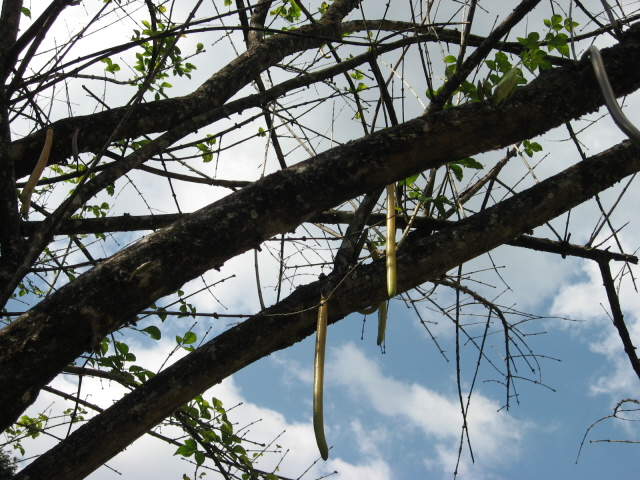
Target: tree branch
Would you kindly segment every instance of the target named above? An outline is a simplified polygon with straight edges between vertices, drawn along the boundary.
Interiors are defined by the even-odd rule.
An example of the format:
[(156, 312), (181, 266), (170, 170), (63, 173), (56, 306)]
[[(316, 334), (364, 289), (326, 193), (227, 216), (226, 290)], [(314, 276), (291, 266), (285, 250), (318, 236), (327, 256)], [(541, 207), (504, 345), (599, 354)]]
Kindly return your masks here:
[[(274, 235), (290, 231), (314, 215), (338, 205), (347, 200), (429, 168), (435, 168), (451, 161), (506, 146), (537, 135), (597, 108), (603, 101), (589, 62), (585, 60), (575, 65), (546, 71), (527, 87), (519, 89), (501, 110), (477, 103), (436, 112), (378, 132), (328, 151), (314, 158), (273, 174), (193, 214), (189, 217), (121, 252), (52, 295), (0, 332), (0, 384), (8, 380), (13, 387), (0, 392), (0, 410), (9, 422), (34, 400), (38, 390), (67, 364), (109, 332), (117, 329), (155, 300), (176, 290), (187, 281), (212, 268), (219, 268), (229, 259), (259, 244)], [(602, 52), (618, 95), (640, 87), (640, 60), (637, 43), (640, 25), (636, 25), (627, 32), (624, 42)], [(141, 277), (130, 280), (131, 274), (148, 261), (152, 265)], [(10, 380), (5, 376), (26, 367), (28, 374)], [(104, 172), (90, 182), (112, 182)], [(134, 158), (148, 147), (160, 148), (153, 142), (134, 152)], [(11, 340), (13, 335), (24, 340), (19, 347)], [(79, 297), (92, 308), (77, 306)], [(104, 291), (105, 281), (110, 287), (107, 295)]]
[(637, 355), (636, 348), (633, 344), (628, 330), (624, 321), (624, 317), (621, 308), (608, 261), (598, 261), (604, 285), (611, 308), (613, 324), (617, 330), (623, 344), (624, 350), (628, 357), (632, 367), (639, 379), (640, 377), (640, 360)]
[[(47, 478), (72, 480), (84, 477), (189, 400), (249, 364), (267, 355), (290, 346), (314, 332), (317, 306), (322, 292), (330, 292), (330, 323), (335, 323), (350, 313), (386, 299), (385, 264), (384, 259), (360, 266), (345, 276), (331, 275), (308, 285), (298, 287), (288, 298), (215, 338), (151, 379), (75, 432), (67, 439), (43, 455), (14, 478), (23, 479), (37, 477), (39, 472), (47, 472)], [(640, 169), (640, 151), (628, 141), (568, 169), (503, 202), (474, 215), (434, 235), (419, 229), (410, 234), (398, 256), (398, 294), (444, 274), (458, 265), (482, 254), (537, 226), (558, 216)], [(70, 285), (77, 285), (80, 279)]]
[[(311, 25), (306, 25), (296, 30), (296, 35), (276, 34), (255, 45), (214, 74), (191, 94), (184, 97), (150, 102), (136, 106), (131, 116), (122, 127), (120, 135), (114, 139), (133, 138), (145, 134), (163, 131), (187, 120), (221, 106), (232, 96), (258, 76), (261, 72), (274, 65), (290, 54), (321, 46), (329, 38), (340, 39), (340, 17), (358, 5), (358, 0), (341, 0), (333, 3), (322, 20)], [(77, 138), (79, 152), (95, 151), (103, 146), (129, 107), (119, 107), (104, 112), (62, 120), (51, 125), (55, 132), (54, 144), (50, 157), (49, 164), (62, 163), (71, 156), (71, 139), (77, 127), (81, 130)], [(45, 133), (41, 131), (11, 144), (16, 168), (16, 177), (20, 178), (33, 170), (32, 155), (37, 156), (37, 145), (42, 145)]]

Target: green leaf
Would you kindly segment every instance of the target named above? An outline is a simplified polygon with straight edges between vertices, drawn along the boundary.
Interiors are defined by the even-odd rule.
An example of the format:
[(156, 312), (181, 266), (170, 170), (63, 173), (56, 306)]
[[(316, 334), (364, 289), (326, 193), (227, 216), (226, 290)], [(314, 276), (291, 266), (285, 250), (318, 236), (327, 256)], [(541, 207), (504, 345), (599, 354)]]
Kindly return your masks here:
[(118, 351), (123, 355), (125, 355), (129, 352), (129, 348), (127, 344), (120, 342), (115, 342), (115, 346)]
[(205, 454), (199, 451), (196, 451), (194, 457), (197, 464), (198, 465), (202, 465), (203, 462), (204, 464), (205, 458)]
[(477, 169), (479, 170), (484, 168), (484, 166), (479, 162), (472, 158), (468, 157), (466, 158), (452, 163), (456, 163), (468, 168)]
[(542, 146), (539, 143), (535, 142), (530, 142), (529, 140), (525, 140), (523, 143), (523, 147), (524, 151), (529, 157), (533, 157), (534, 152), (538, 152), (543, 150)]
[(186, 445), (183, 445), (178, 448), (174, 454), (175, 455), (181, 455), (185, 457), (188, 457), (194, 454), (195, 452), (194, 450)]
[(102, 62), (108, 64), (105, 68), (105, 70), (111, 73), (115, 73), (115, 72), (120, 70), (120, 66), (118, 64), (111, 62), (113, 61), (109, 58), (105, 58), (100, 60)]
[(533, 50), (537, 49), (539, 46), (538, 44), (540, 37), (539, 33), (535, 32), (531, 32), (526, 38), (517, 37), (518, 42), (528, 49)]
[(155, 326), (149, 326), (142, 330), (143, 332), (148, 333), (151, 338), (155, 340), (160, 340), (161, 338), (161, 332), (159, 328)]
[(237, 454), (242, 455), (246, 455), (247, 453), (245, 449), (240, 445), (237, 445), (233, 447), (232, 451)]
[(451, 170), (454, 174), (456, 178), (458, 181), (462, 181), (463, 177), (463, 171), (461, 166), (457, 165), (458, 164), (450, 163), (449, 166)]
[(183, 340), (183, 344), (192, 344), (196, 342), (197, 340), (197, 336), (195, 333), (191, 332), (187, 332), (184, 337)]
[(31, 13), (29, 9), (25, 7), (21, 7), (21, 10), (24, 15), (29, 18), (31, 18)]
[(428, 204), (433, 203), (441, 216), (444, 216), (446, 212), (444, 206), (445, 205), (453, 206), (452, 202), (443, 195), (439, 195), (439, 196), (435, 198), (431, 197), (426, 198), (422, 196), (421, 201), (426, 205), (430, 205)]
[(418, 173), (416, 174), (398, 182), (399, 185), (410, 185), (414, 183), (417, 179), (419, 177), (420, 173)]
[(454, 63), (458, 62), (457, 61), (456, 57), (452, 55), (449, 55), (444, 58), (445, 62), (450, 64)]
[(564, 29), (570, 32), (576, 27), (580, 24), (579, 23), (571, 21), (568, 17), (564, 22)]

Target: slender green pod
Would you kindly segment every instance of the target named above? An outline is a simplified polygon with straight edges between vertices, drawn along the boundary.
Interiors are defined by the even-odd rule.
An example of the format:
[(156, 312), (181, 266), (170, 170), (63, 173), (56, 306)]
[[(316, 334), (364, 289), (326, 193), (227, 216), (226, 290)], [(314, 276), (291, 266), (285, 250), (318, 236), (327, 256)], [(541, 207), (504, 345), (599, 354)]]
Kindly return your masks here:
[(379, 304), (378, 317), (378, 326), (377, 345), (379, 346), (383, 343), (385, 335), (387, 318), (387, 303), (386, 301)]
[(323, 385), (325, 354), (328, 311), (328, 304), (325, 298), (322, 297), (318, 313), (314, 367), (313, 396), (313, 421), (315, 437), (322, 459), (326, 461), (328, 458), (329, 452), (324, 432), (323, 409)]
[(387, 207), (386, 230), (386, 260), (387, 288), (389, 298), (393, 298), (396, 293), (396, 245), (395, 236), (396, 232), (395, 219), (395, 184), (391, 184), (387, 186)]

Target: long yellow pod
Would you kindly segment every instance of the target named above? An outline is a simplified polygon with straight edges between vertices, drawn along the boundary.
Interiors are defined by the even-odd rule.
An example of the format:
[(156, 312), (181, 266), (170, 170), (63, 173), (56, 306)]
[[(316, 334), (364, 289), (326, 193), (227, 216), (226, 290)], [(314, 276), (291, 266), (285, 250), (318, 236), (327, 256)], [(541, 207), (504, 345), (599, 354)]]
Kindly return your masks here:
[(31, 197), (33, 191), (38, 182), (47, 163), (51, 149), (53, 137), (53, 130), (48, 128), (44, 147), (38, 161), (19, 197), (22, 204), (20, 213), (23, 217), (27, 217), (30, 205)]
[(395, 219), (395, 184), (391, 184), (387, 186), (387, 207), (386, 230), (386, 263), (387, 285), (388, 294), (389, 298), (393, 298), (396, 293), (396, 245), (395, 236), (396, 232)]
[(328, 311), (328, 304), (323, 296), (318, 312), (314, 367), (313, 398), (313, 421), (315, 437), (322, 459), (326, 461), (328, 458), (329, 452), (324, 432), (323, 409), (323, 385), (325, 354)]
[(379, 304), (378, 319), (378, 328), (377, 345), (379, 346), (383, 343), (385, 335), (387, 318), (387, 303), (386, 301)]

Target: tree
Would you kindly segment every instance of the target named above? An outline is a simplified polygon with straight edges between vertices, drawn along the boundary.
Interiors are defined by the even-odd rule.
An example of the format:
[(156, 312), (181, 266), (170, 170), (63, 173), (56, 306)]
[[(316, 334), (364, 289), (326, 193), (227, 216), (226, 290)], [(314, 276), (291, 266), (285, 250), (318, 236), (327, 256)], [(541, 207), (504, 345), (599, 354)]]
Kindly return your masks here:
[[(471, 34), (477, 2), (465, 2), (463, 31), (429, 19), (433, 1), (402, 14), (355, 0), (325, 2), (271, 1), (224, 1), (225, 12), (207, 15), (199, 0), (184, 14), (185, 2), (105, 2), (92, 19), (63, 44), (49, 42), (61, 18), (81, 7), (73, 0), (55, 0), (36, 16), (18, 0), (4, 1), (0, 29), (2, 92), (0, 274), (6, 326), (0, 332), (0, 426), (15, 436), (21, 427), (33, 435), (42, 430), (36, 420), (19, 418), (48, 383), (63, 372), (109, 378), (131, 387), (131, 391), (19, 473), (17, 477), (83, 478), (161, 421), (179, 423), (192, 438), (180, 447), (202, 464), (207, 456), (224, 475), (274, 476), (254, 469), (219, 406), (206, 404), (200, 393), (260, 358), (297, 342), (315, 332), (318, 306), (327, 299), (330, 323), (388, 300), (385, 259), (370, 260), (386, 240), (373, 232), (388, 215), (373, 212), (386, 185), (397, 184), (397, 225), (409, 231), (397, 253), (397, 295), (430, 283), (467, 295), (496, 318), (504, 339), (502, 371), (508, 405), (517, 362), (527, 362), (526, 355), (511, 353), (525, 345), (516, 324), (510, 323), (499, 306), (463, 284), (453, 269), (503, 244), (592, 259), (600, 265), (610, 298), (613, 315), (633, 367), (640, 369), (618, 305), (608, 263), (621, 260), (626, 273), (637, 258), (619, 251), (572, 244), (568, 233), (553, 242), (533, 236), (533, 230), (581, 205), (640, 169), (637, 147), (626, 141), (590, 157), (584, 155), (570, 124), (605, 104), (590, 59), (575, 57), (590, 41), (611, 34), (616, 44), (601, 51), (606, 71), (618, 98), (640, 89), (640, 27), (627, 16), (602, 23), (605, 14), (576, 1), (574, 9), (594, 27), (575, 37), (574, 16), (544, 10), (541, 32), (508, 39), (528, 15), (543, 9), (539, 0), (524, 0), (511, 12), (500, 12), (500, 22), (487, 36)], [(174, 313), (160, 300), (173, 294), (180, 305), (179, 315), (222, 315), (195, 310), (181, 290), (188, 281), (202, 277), (210, 289), (213, 279), (202, 276), (245, 252), (259, 249), (270, 239), (280, 240), (273, 251), (279, 262), (274, 303), (195, 349), (189, 331), (179, 341), (191, 353), (156, 375), (132, 362), (128, 344), (109, 335), (127, 328), (135, 333), (141, 316), (151, 312), (163, 320)], [(541, 150), (533, 138), (560, 126), (569, 128), (579, 154), (573, 164), (524, 189), (500, 172), (511, 158)], [(150, 196), (136, 170), (169, 183), (177, 214), (107, 215), (125, 181)], [(240, 152), (245, 146), (268, 145), (266, 177), (237, 180), (220, 179), (212, 166), (228, 150)], [(90, 37), (122, 12), (138, 15), (145, 14), (129, 39), (95, 52)], [(173, 186), (180, 180), (234, 191), (192, 213), (184, 213)], [(313, 250), (328, 273), (310, 283), (297, 276), (285, 277), (286, 257), (297, 248)], [(430, 101), (424, 113), (408, 109), (389, 79), (396, 73), (411, 87), (423, 83)], [(339, 128), (321, 133), (315, 119), (305, 119), (305, 109), (319, 108), (339, 99), (352, 113), (331, 118)], [(236, 31), (247, 47), (215, 71), (207, 63), (222, 50), (215, 39)], [(329, 253), (314, 237), (316, 228), (346, 224), (338, 248)], [(33, 172), (42, 157), (55, 176), (40, 180), (30, 205), (23, 179)], [(506, 147), (509, 153), (480, 178), (472, 174), (483, 165), (471, 157)], [(208, 78), (185, 96), (170, 97), (172, 87), (204, 70)], [(109, 233), (160, 229), (125, 248)], [(87, 244), (92, 234), (104, 245), (104, 258), (97, 260)], [(80, 98), (91, 98), (93, 113), (72, 113)], [(319, 225), (301, 239), (286, 236), (303, 224)], [(205, 421), (218, 413), (220, 437)], [(499, 184), (511, 192), (503, 199), (493, 198)], [(140, 330), (155, 338), (162, 333), (155, 325)], [(440, 55), (431, 45), (449, 48), (458, 55)], [(469, 186), (459, 193), (455, 183), (472, 176)], [(360, 123), (362, 135), (339, 125)], [(20, 312), (20, 298), (29, 298), (29, 310)], [(60, 94), (69, 112), (55, 108)], [(380, 67), (392, 58), (391, 76)], [(309, 259), (307, 272), (321, 273)], [(79, 404), (68, 420), (77, 421)], [(283, 298), (285, 281), (293, 289)], [(402, 74), (403, 60), (413, 67)]]

